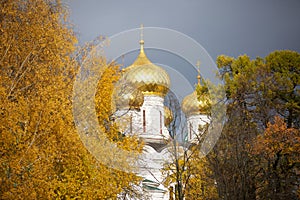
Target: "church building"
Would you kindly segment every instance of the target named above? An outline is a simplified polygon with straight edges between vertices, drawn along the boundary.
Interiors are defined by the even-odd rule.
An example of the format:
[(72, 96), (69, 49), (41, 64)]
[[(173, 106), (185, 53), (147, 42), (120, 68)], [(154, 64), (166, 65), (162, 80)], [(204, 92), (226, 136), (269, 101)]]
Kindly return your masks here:
[[(122, 70), (122, 77), (117, 85), (114, 97), (116, 109), (115, 116), (116, 122), (124, 135), (135, 135), (144, 141), (144, 145), (142, 159), (138, 175), (143, 178), (142, 185), (143, 191), (148, 198), (153, 200), (168, 199), (174, 194), (169, 194), (169, 188), (163, 185), (164, 178), (161, 171), (165, 162), (171, 159), (170, 151), (168, 150), (167, 143), (172, 139), (167, 127), (173, 119), (173, 117), (169, 107), (164, 106), (164, 100), (169, 90), (171, 83), (168, 73), (161, 67), (154, 64), (148, 59), (144, 51), (144, 42), (142, 38), (140, 41), (140, 51), (135, 61), (129, 66)], [(183, 99), (182, 106), (182, 110), (186, 116), (187, 130), (186, 138), (188, 142), (196, 142), (194, 133), (198, 133), (198, 126), (210, 122), (205, 112), (201, 112), (201, 106), (204, 106), (205, 102), (198, 101), (196, 93), (194, 92)]]

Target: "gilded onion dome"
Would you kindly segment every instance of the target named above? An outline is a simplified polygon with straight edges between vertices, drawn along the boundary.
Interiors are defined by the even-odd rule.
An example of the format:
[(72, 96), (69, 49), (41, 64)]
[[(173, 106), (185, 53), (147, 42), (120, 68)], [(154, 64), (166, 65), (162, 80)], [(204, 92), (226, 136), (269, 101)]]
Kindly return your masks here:
[(165, 126), (171, 125), (170, 124), (173, 120), (173, 114), (172, 112), (168, 107), (164, 106), (164, 122)]
[(198, 100), (196, 91), (194, 91), (194, 92), (184, 98), (182, 102), (182, 110), (185, 114), (186, 116), (190, 116), (202, 114), (207, 114), (211, 103), (209, 96), (207, 94), (203, 94), (200, 98), (200, 100)]
[(133, 63), (133, 64), (128, 67), (124, 70), (124, 79), (129, 83), (133, 85), (141, 91), (146, 95), (150, 95), (152, 94), (154, 95), (165, 96), (169, 89), (170, 85), (170, 80), (169, 76), (166, 71), (159, 66), (156, 65), (151, 62), (147, 57), (144, 51), (143, 44), (144, 46), (144, 42), (142, 39), (140, 42), (141, 47), (140, 48), (140, 52), (137, 58)]
[(142, 105), (144, 101), (144, 96), (142, 92), (138, 90), (134, 87), (129, 84), (124, 84), (124, 80), (122, 78), (116, 85), (113, 95), (113, 98), (116, 109), (121, 109), (119, 110), (126, 109), (139, 109)]
[(200, 82), (201, 78), (200, 73), (200, 61), (197, 61), (198, 73), (197, 77), (198, 81), (197, 88), (201, 90), (199, 91), (202, 91), (200, 96), (198, 99), (197, 92), (195, 91), (189, 95), (188, 95), (183, 99), (182, 104), (182, 110), (185, 114), (187, 117), (195, 115), (204, 114), (208, 114), (210, 111), (211, 104), (211, 100), (209, 96), (208, 90), (207, 86), (201, 86)]

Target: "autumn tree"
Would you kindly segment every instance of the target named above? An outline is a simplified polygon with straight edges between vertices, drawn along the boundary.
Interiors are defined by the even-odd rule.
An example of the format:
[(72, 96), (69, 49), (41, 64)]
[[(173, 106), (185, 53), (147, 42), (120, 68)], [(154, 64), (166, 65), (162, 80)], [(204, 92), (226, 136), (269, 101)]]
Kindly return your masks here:
[[(122, 133), (118, 125), (115, 121), (114, 116), (115, 118), (114, 112), (116, 111), (114, 99), (114, 92), (120, 88), (116, 86), (122, 74), (120, 66), (113, 62), (111, 63), (106, 63), (106, 61), (103, 57), (93, 58), (93, 63), (97, 65), (108, 65), (99, 80), (95, 97), (96, 110), (98, 119), (101, 129), (103, 129), (108, 139), (112, 142), (117, 144), (119, 148), (129, 151), (136, 151), (137, 153), (141, 153), (143, 148), (143, 144), (136, 136), (130, 135), (125, 135), (125, 133)], [(110, 169), (110, 172), (105, 176), (110, 177), (110, 181), (116, 184), (120, 190), (119, 193), (119, 197), (123, 196), (123, 198), (128, 197), (136, 198), (140, 199), (142, 195), (139, 185), (141, 178), (134, 174), (134, 172), (122, 171), (118, 169)], [(104, 168), (109, 169), (109, 168), (101, 164), (101, 172)]]
[[(191, 146), (187, 149), (183, 148), (182, 146), (177, 143), (176, 152), (177, 153), (176, 160), (174, 157), (172, 162), (166, 164), (163, 170), (166, 176), (165, 185), (167, 186), (171, 186), (172, 190), (172, 196), (175, 196), (175, 199), (218, 199), (218, 196), (215, 183), (213, 176), (213, 173), (209, 167), (206, 157), (201, 157), (199, 152), (200, 152), (199, 146)], [(173, 156), (174, 154), (174, 148), (173, 150)]]
[(186, 195), (186, 199), (213, 200), (218, 199), (217, 186), (216, 188), (215, 181), (213, 176), (213, 172), (209, 166), (208, 162), (207, 157), (201, 157), (197, 156), (200, 154), (195, 154), (194, 158), (190, 161), (189, 165), (189, 169), (192, 173), (188, 184), (186, 190), (187, 190)]
[(54, 1), (7, 1), (1, 2), (1, 48), (0, 52), (1, 78), (1, 174), (1, 198), (29, 198), (48, 198), (59, 195), (58, 185), (63, 179), (64, 166), (65, 162), (72, 163), (65, 158), (71, 155), (67, 153), (77, 146), (73, 138), (75, 133), (72, 124), (72, 116), (70, 110), (71, 103), (68, 99), (72, 88), (71, 84), (75, 69), (71, 67), (70, 55), (73, 51), (76, 40), (72, 31), (61, 20), (66, 14), (62, 6)]
[(169, 109), (172, 116), (167, 127), (171, 140), (169, 147), (167, 147), (170, 155), (169, 157), (170, 161), (166, 162), (162, 170), (163, 175), (166, 177), (164, 183), (165, 186), (171, 188), (170, 195), (173, 198), (175, 195), (175, 199), (184, 199), (185, 195), (185, 187), (189, 180), (189, 176), (187, 171), (185, 171), (186, 167), (186, 161), (188, 156), (187, 151), (187, 146), (183, 145), (185, 134), (184, 135), (185, 126), (182, 126), (182, 114), (180, 104), (175, 94), (171, 90), (165, 98), (165, 104)]
[[(0, 95), (0, 161), (1, 165), (0, 172), (0, 199), (68, 199), (72, 198), (87, 199), (114, 199), (122, 192), (123, 188), (130, 185), (132, 176), (101, 165), (84, 147), (76, 131), (73, 120), (72, 105), (72, 94), (74, 78), (79, 64), (78, 59), (85, 59), (74, 52), (76, 50), (75, 44), (77, 40), (67, 20), (67, 10), (59, 1), (51, 0), (33, 0), (19, 1), (5, 0), (1, 2), (0, 17)], [(116, 67), (112, 67), (106, 78), (102, 79), (111, 82), (109, 73), (118, 73)], [(109, 90), (104, 85), (103, 91)]]
[[(173, 113), (173, 119), (168, 127), (172, 140), (169, 147), (170, 157), (171, 160), (165, 164), (163, 171), (166, 177), (165, 184), (167, 186), (172, 186), (172, 191), (174, 198), (179, 200), (188, 199), (217, 199), (217, 193), (212, 174), (212, 172), (208, 166), (206, 158), (201, 155), (201, 147), (208, 130), (209, 124), (199, 125), (197, 131), (192, 133), (195, 139), (192, 143), (187, 132), (187, 127), (185, 122), (182, 118), (181, 108), (179, 104), (176, 100), (176, 97), (169, 94), (167, 97), (167, 102)], [(196, 90), (200, 101), (207, 101), (207, 96), (209, 96), (208, 85), (204, 80), (202, 85), (196, 85)], [(206, 105), (200, 109), (201, 111), (206, 113), (209, 117), (211, 108), (211, 103), (209, 100)], [(196, 101), (197, 99), (197, 95), (195, 95)]]
[[(220, 138), (212, 153), (208, 156), (210, 165), (214, 173), (218, 188), (218, 192), (221, 198), (226, 199), (253, 199), (257, 198), (257, 185), (256, 181), (259, 175), (262, 163), (258, 162), (249, 149), (255, 148), (256, 143), (252, 144), (258, 136), (264, 133), (268, 123), (277, 115), (282, 116), (287, 123), (287, 127), (293, 127), (298, 129), (299, 117), (299, 69), (300, 65), (299, 58), (299, 53), (290, 51), (276, 51), (263, 58), (257, 58), (252, 60), (246, 55), (235, 58), (224, 56), (219, 56), (217, 62), (220, 72), (220, 76), (224, 83), (227, 101), (227, 119)], [(274, 193), (270, 189), (265, 193)]]
[[(98, 119), (101, 127), (105, 129), (108, 138), (113, 142), (117, 142), (120, 146), (122, 148), (129, 150), (135, 150), (141, 152), (143, 146), (136, 136), (125, 135), (125, 133), (122, 133), (118, 126), (118, 125), (115, 121), (115, 117), (114, 113), (116, 110), (116, 103), (114, 98), (115, 92), (119, 89), (117, 84), (119, 80), (122, 75), (120, 68), (116, 63), (107, 63), (108, 66), (99, 80), (95, 97), (96, 110)], [(105, 59), (101, 58), (94, 58), (99, 61), (95, 63), (102, 65), (106, 63)]]
[(263, 134), (257, 136), (252, 152), (259, 163), (260, 163), (257, 178), (256, 176), (257, 199), (298, 199), (300, 190), (299, 187), (299, 175), (298, 175), (300, 163), (300, 133), (299, 129), (293, 128), (288, 128), (283, 118), (276, 116), (273, 123), (269, 123)]
[[(115, 63), (108, 63), (103, 56), (96, 56), (91, 53), (88, 60), (86, 56), (82, 56), (83, 61), (82, 68), (88, 65), (87, 74), (93, 74), (96, 76), (88, 77), (83, 77), (84, 81), (73, 85), (82, 93), (78, 96), (74, 95), (74, 98), (80, 98), (80, 105), (74, 109), (74, 115), (79, 115), (83, 112), (91, 107), (87, 102), (89, 99), (95, 105), (95, 109), (91, 109), (91, 112), (94, 113), (97, 118), (97, 124), (99, 124), (99, 130), (95, 130), (95, 127), (89, 127), (95, 132), (90, 132), (79, 134), (83, 142), (87, 138), (92, 138), (91, 143), (84, 143), (86, 147), (94, 157), (94, 162), (89, 165), (95, 170), (93, 175), (88, 177), (94, 181), (90, 183), (89, 189), (94, 189), (94, 197), (89, 198), (112, 199), (123, 198), (128, 196), (138, 198), (141, 194), (137, 186), (140, 180), (128, 167), (131, 164), (128, 164), (126, 158), (115, 156), (113, 149), (110, 149), (111, 145), (106, 145), (101, 140), (105, 138), (107, 142), (117, 145), (119, 151), (122, 149), (128, 151), (135, 151), (139, 152), (142, 147), (136, 138), (126, 137), (120, 133), (119, 129), (112, 118), (114, 111), (113, 93), (115, 89), (115, 85), (120, 76), (120, 71), (119, 66)], [(78, 125), (77, 119), (90, 118), (90, 115), (84, 115), (80, 117), (75, 117), (75, 123)], [(86, 90), (92, 90), (92, 96), (85, 96), (87, 92), (81, 92)], [(110, 164), (118, 159), (117, 163), (122, 164), (115, 167)], [(95, 82), (95, 87), (90, 86), (90, 82)], [(94, 145), (91, 149), (88, 145)], [(93, 126), (91, 123), (86, 126)], [(88, 44), (93, 46), (95, 44)]]
[[(282, 116), (285, 120), (288, 127), (293, 127), (300, 128), (300, 88), (299, 90), (300, 82), (300, 54), (297, 52), (291, 51), (285, 50), (287, 51), (275, 51), (266, 56), (265, 61), (265, 65), (260, 70), (258, 78), (262, 79), (260, 82), (258, 90), (262, 92), (260, 97), (263, 103), (269, 107), (275, 110), (276, 114)], [(268, 113), (271, 118), (275, 115)], [(263, 108), (263, 105), (259, 107)]]

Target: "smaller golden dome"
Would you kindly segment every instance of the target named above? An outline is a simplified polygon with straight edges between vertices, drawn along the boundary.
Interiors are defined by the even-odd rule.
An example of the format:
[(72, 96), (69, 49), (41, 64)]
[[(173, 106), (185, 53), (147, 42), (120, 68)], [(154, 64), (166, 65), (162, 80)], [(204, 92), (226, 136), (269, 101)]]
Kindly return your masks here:
[(113, 97), (114, 102), (116, 109), (139, 109), (143, 104), (144, 100), (144, 96), (142, 92), (138, 90), (134, 87), (129, 84), (125, 84), (123, 83), (125, 82), (121, 81), (116, 85), (116, 89), (114, 90)]
[(165, 126), (171, 125), (170, 124), (173, 120), (173, 114), (171, 110), (167, 107), (165, 105), (164, 110), (164, 122)]
[(194, 92), (184, 98), (182, 102), (182, 111), (186, 114), (184, 115), (189, 116), (203, 114), (208, 114), (211, 103), (209, 96), (207, 94), (203, 94), (200, 99), (201, 100), (198, 100), (196, 91), (194, 91)]

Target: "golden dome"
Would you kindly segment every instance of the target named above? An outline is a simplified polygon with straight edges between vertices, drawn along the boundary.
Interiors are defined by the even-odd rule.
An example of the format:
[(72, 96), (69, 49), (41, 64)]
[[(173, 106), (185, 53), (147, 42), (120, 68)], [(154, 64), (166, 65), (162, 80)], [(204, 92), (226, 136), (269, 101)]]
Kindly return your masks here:
[(121, 79), (116, 86), (113, 94), (113, 98), (115, 105), (116, 109), (139, 109), (142, 105), (144, 101), (144, 96), (142, 92), (138, 90), (134, 87), (129, 84), (124, 84), (124, 80)]
[(144, 41), (142, 40), (140, 41), (141, 49), (140, 47), (140, 52), (137, 58), (133, 63), (133, 64), (128, 67), (124, 70), (124, 77), (126, 81), (127, 82), (134, 85), (134, 86), (140, 90), (145, 94), (151, 95), (152, 94), (161, 96), (165, 96), (169, 89), (170, 85), (170, 80), (169, 76), (165, 70), (158, 66), (152, 63), (147, 57), (144, 51), (143, 44), (144, 46)]
[(164, 122), (165, 126), (168, 126), (173, 120), (173, 114), (171, 110), (167, 107), (165, 105), (164, 110)]
[(186, 114), (184, 115), (189, 116), (203, 114), (208, 114), (210, 105), (211, 103), (209, 96), (207, 94), (203, 94), (200, 99), (201, 100), (198, 100), (196, 91), (194, 91), (194, 92), (184, 98), (182, 102), (182, 111)]

